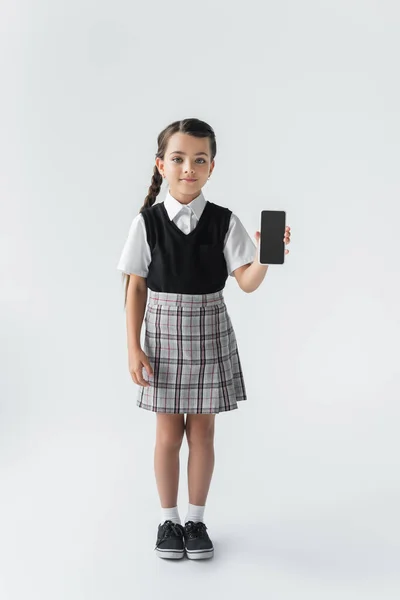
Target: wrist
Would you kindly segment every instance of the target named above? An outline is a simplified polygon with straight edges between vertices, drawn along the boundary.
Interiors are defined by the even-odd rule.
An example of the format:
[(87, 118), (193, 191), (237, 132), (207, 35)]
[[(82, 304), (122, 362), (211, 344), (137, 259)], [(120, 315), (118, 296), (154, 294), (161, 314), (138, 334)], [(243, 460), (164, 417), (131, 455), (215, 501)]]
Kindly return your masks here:
[(132, 343), (128, 344), (128, 352), (133, 353), (134, 353), (138, 352), (142, 350), (140, 342), (136, 341), (134, 342), (130, 342)]

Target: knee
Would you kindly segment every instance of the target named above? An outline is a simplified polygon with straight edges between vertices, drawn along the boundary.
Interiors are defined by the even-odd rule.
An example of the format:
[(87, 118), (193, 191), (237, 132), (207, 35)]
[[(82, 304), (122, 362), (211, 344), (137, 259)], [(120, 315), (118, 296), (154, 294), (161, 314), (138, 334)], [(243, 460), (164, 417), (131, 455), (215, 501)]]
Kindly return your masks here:
[(189, 427), (186, 427), (186, 433), (187, 441), (189, 446), (202, 445), (200, 446), (208, 445), (212, 445), (214, 440), (214, 423), (206, 423), (208, 424), (194, 425), (193, 424)]
[(169, 450), (179, 449), (181, 447), (184, 433), (183, 431), (181, 432), (171, 431), (165, 430), (167, 431), (157, 431), (157, 445), (162, 446), (164, 450), (168, 451)]

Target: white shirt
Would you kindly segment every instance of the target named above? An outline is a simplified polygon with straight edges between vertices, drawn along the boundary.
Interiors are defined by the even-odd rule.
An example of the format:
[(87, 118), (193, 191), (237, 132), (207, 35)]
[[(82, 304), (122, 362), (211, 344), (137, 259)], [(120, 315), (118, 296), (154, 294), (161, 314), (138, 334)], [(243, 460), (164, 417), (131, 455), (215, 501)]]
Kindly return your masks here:
[[(143, 217), (140, 212), (133, 220), (118, 264), (117, 269), (128, 274), (133, 274), (147, 278), (149, 266), (151, 262), (151, 251), (147, 239), (146, 229)], [(232, 213), (224, 244), (224, 254), (229, 275), (234, 276), (233, 271), (239, 267), (254, 261), (256, 246), (237, 216)], [(186, 205), (179, 203), (168, 191), (164, 203), (169, 218), (174, 221), (181, 231), (186, 234), (190, 233), (196, 226), (207, 202), (202, 191), (193, 201)]]

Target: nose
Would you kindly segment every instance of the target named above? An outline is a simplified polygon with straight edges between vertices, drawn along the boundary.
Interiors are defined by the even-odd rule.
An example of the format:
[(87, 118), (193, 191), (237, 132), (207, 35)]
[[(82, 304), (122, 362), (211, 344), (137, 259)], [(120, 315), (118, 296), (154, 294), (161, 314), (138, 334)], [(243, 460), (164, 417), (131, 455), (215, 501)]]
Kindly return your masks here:
[(184, 169), (186, 174), (189, 170), (192, 174), (196, 171), (191, 167), (191, 163), (190, 158), (186, 163), (185, 167)]

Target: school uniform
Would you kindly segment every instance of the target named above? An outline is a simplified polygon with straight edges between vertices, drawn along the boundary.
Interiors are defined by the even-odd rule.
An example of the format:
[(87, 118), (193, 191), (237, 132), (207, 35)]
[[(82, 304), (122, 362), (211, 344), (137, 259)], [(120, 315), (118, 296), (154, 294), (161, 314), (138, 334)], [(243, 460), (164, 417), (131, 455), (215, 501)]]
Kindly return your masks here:
[(163, 201), (158, 201), (150, 207), (146, 208), (133, 219), (117, 268), (128, 274), (134, 274), (147, 278), (148, 298), (144, 320), (145, 328), (144, 350), (155, 373), (151, 377), (143, 368), (143, 378), (151, 384), (147, 387), (140, 386), (137, 402), (139, 407), (156, 412), (171, 413), (217, 413), (238, 408), (238, 402), (247, 399), (245, 386), (235, 333), (225, 303), (223, 292), (228, 276), (232, 276), (235, 269), (254, 260), (256, 246), (239, 220), (228, 208), (206, 201), (203, 192), (185, 207), (168, 193)]

